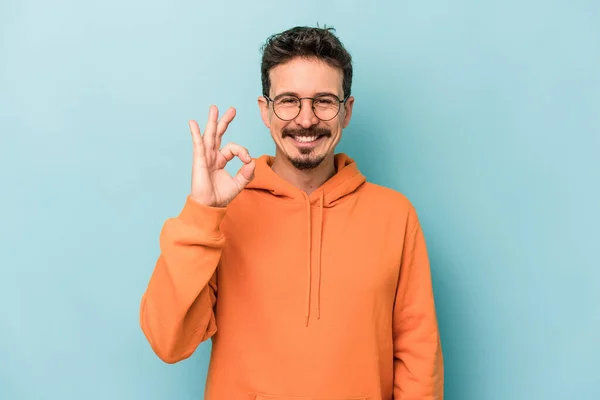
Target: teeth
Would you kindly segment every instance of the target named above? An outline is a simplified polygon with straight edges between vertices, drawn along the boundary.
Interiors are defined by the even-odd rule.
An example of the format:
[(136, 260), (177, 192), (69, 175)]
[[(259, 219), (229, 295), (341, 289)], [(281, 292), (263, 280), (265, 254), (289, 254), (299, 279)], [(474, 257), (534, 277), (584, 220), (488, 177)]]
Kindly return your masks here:
[(315, 141), (318, 137), (317, 136), (307, 137), (303, 137), (298, 136), (294, 137), (295, 140), (302, 143), (307, 143)]

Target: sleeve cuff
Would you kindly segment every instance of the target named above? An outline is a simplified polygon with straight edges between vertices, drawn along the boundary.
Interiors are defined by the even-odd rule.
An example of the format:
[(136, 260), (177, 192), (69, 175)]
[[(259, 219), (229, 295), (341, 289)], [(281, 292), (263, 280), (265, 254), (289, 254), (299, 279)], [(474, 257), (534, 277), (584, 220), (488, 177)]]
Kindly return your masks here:
[(207, 237), (211, 237), (218, 238), (222, 236), (220, 225), (226, 213), (227, 207), (214, 207), (203, 205), (192, 199), (190, 195), (188, 195), (184, 206), (178, 218), (187, 224), (194, 225), (194, 227)]

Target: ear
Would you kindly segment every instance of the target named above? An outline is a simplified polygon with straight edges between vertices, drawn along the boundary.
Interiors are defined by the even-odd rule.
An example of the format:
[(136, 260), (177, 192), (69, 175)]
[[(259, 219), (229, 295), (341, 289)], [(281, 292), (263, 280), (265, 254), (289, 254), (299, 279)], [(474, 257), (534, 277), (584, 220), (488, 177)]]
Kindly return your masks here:
[(269, 104), (267, 100), (264, 96), (260, 96), (258, 99), (258, 104), (263, 122), (268, 129), (270, 129), (270, 117)]
[(353, 107), (354, 101), (354, 97), (350, 96), (344, 105), (345, 113), (344, 115), (342, 127), (345, 128), (349, 125), (352, 114)]

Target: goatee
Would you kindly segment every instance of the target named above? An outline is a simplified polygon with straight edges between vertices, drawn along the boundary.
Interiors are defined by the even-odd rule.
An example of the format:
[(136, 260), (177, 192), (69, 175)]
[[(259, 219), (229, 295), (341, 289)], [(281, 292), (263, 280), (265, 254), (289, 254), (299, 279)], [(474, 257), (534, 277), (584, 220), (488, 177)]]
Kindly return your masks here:
[[(302, 148), (302, 147), (297, 150), (306, 157), (300, 157), (296, 158), (288, 157), (288, 159), (295, 168), (299, 170), (307, 170), (316, 168), (322, 163), (325, 158), (325, 155), (315, 158), (310, 157), (313, 152), (313, 148)], [(316, 136), (318, 139), (323, 136), (328, 138), (331, 137), (331, 132), (328, 128), (311, 127), (307, 129), (302, 128), (298, 129), (283, 129), (282, 134), (282, 138), (288, 137), (297, 137), (295, 136), (307, 137)]]

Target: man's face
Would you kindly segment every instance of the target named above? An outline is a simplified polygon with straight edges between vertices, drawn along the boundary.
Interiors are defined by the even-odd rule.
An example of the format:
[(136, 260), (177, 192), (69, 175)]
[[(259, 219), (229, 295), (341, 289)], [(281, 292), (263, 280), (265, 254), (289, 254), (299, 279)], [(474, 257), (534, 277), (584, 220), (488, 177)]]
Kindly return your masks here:
[[(323, 121), (318, 118), (313, 111), (311, 101), (307, 99), (301, 100), (301, 111), (294, 119), (287, 121), (283, 120), (274, 113), (273, 103), (268, 101), (263, 97), (259, 97), (259, 104), (263, 121), (270, 131), (277, 148), (278, 155), (285, 156), (296, 168), (301, 170), (316, 168), (328, 155), (333, 155), (335, 147), (341, 138), (342, 131), (349, 123), (351, 116), (354, 98), (350, 97), (345, 104), (340, 104), (339, 113), (331, 120)], [(310, 97), (326, 94), (332, 94), (342, 100), (345, 96), (342, 89), (343, 77), (342, 71), (316, 59), (295, 58), (288, 62), (277, 66), (270, 71), (271, 86), (269, 95), (270, 99), (276, 99), (283, 94), (294, 95), (299, 98)]]

